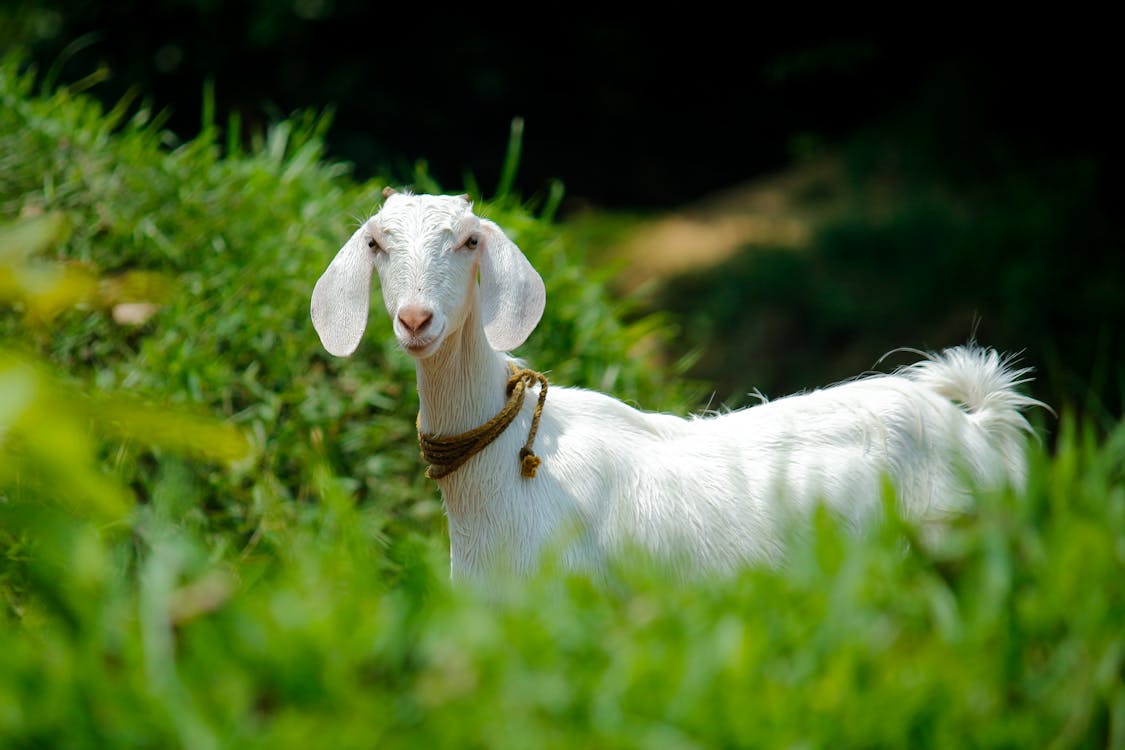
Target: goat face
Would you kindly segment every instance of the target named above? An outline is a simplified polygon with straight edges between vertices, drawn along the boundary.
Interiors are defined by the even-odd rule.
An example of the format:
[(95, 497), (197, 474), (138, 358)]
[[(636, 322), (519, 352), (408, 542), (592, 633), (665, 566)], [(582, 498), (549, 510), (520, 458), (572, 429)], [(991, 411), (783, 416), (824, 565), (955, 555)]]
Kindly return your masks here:
[(397, 340), (406, 351), (419, 360), (433, 354), (451, 334), (461, 328), (476, 304), (479, 272), (479, 300), (484, 333), (493, 348), (506, 351), (520, 345), (536, 326), (545, 305), (545, 289), (539, 276), (517, 248), (493, 222), (475, 216), (467, 197), (390, 194), (380, 211), (355, 232), (318, 281), (312, 295), (311, 317), (326, 350), (338, 356), (350, 355), (358, 345), (367, 322), (372, 269), (378, 270), (384, 299)]
[(465, 319), (480, 257), (482, 234), (479, 219), (472, 214), (468, 202), (461, 198), (395, 195), (390, 196), (380, 212), (368, 222), (361, 241), (371, 252), (380, 280), (386, 308), (392, 319), (393, 330), (401, 346), (414, 357), (424, 358), (436, 351), (446, 336), (459, 328)]

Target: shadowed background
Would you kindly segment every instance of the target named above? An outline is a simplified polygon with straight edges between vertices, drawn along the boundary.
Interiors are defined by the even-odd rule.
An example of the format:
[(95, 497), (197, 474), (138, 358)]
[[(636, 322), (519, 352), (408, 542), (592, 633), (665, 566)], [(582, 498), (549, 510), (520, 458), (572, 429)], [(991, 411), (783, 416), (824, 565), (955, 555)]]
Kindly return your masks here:
[(657, 23), (567, 17), (513, 16), (493, 21), (462, 8), (434, 18), (394, 18), (370, 3), (321, 0), (236, 3), (195, 2), (15, 3), (4, 17), (4, 43), (26, 45), (51, 80), (70, 83), (102, 70), (90, 91), (112, 103), (133, 90), (168, 112), (168, 127), (184, 139), (199, 131), (206, 81), (213, 81), (219, 123), (234, 114), (250, 132), (299, 108), (334, 110), (328, 141), (332, 157), (351, 162), (358, 176), (383, 175), (410, 185), (419, 161), (446, 191), (468, 188), (488, 198), (499, 182), (513, 117), (526, 123), (516, 187), (528, 199), (541, 198), (555, 179), (567, 187), (561, 217), (583, 227), (620, 269), (619, 287), (678, 317), (683, 335), (666, 346), (667, 362), (708, 383), (711, 404), (744, 405), (755, 388), (774, 396), (855, 375), (897, 346), (937, 349), (971, 338), (1017, 353), (1039, 372), (1035, 395), (1108, 424), (1121, 414), (1123, 345), (1119, 120), (1112, 105), (1117, 65), (1093, 22), (1033, 30), (982, 29), (975, 36), (928, 24), (926, 34), (819, 31), (766, 18), (747, 25), (722, 18), (677, 18)]

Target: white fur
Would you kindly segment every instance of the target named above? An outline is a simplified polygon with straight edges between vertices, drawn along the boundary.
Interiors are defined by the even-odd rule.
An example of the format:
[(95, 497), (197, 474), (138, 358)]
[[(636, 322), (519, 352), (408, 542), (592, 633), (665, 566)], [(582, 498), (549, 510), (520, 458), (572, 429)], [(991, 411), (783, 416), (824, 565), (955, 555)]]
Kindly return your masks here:
[[(535, 398), (527, 398), (519, 418), (493, 443), (439, 483), (448, 515), (453, 577), (530, 572), (551, 545), (559, 545), (564, 564), (597, 572), (614, 556), (635, 548), (682, 565), (685, 573), (730, 570), (751, 561), (777, 562), (783, 554), (783, 530), (789, 519), (821, 501), (856, 527), (877, 512), (886, 479), (895, 485), (903, 514), (923, 521), (938, 520), (964, 508), (972, 486), (1021, 485), (1025, 475), (1025, 434), (1031, 429), (1020, 411), (1036, 402), (1015, 390), (1026, 371), (1013, 369), (994, 351), (971, 346), (951, 349), (889, 375), (874, 376), (716, 416), (689, 419), (643, 412), (597, 392), (551, 384), (534, 448), (542, 463), (535, 478), (520, 477), (518, 452), (528, 434)], [(543, 281), (496, 225), (475, 216), (466, 198), (392, 194), (379, 212), (355, 233), (316, 285), (312, 302), (313, 323), (330, 353), (350, 354), (362, 336), (372, 264), (379, 274), (384, 298), (399, 343), (416, 359), (421, 430), (442, 435), (459, 434), (492, 418), (504, 404), (508, 357), (499, 350), (519, 346), (538, 323), (544, 304)], [(421, 330), (412, 330), (399, 316), (416, 321), (418, 309), (433, 315)]]

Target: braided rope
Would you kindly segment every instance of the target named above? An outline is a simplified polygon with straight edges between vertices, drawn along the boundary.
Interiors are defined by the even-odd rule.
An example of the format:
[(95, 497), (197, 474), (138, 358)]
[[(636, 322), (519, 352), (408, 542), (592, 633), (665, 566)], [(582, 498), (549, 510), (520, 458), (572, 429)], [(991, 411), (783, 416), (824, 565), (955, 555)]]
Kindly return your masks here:
[(522, 477), (533, 478), (541, 461), (532, 450), (549, 385), (545, 376), (529, 369), (522, 369), (509, 362), (511, 373), (506, 386), (508, 400), (499, 413), (487, 422), (473, 429), (455, 436), (443, 437), (419, 431), (418, 435), (422, 458), (430, 464), (426, 472), (428, 478), (437, 479), (447, 476), (457, 470), (470, 458), (493, 442), (512, 422), (521, 410), (528, 388), (536, 383), (540, 385), (538, 400), (532, 419), (528, 438), (519, 453)]

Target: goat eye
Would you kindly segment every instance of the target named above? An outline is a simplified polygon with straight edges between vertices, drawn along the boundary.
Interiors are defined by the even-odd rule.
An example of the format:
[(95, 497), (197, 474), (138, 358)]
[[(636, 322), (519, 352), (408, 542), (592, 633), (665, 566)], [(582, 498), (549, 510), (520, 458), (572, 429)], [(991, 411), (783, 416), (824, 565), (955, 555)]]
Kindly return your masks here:
[(464, 245), (467, 249), (474, 250), (478, 247), (479, 243), (479, 237), (472, 235), (465, 241)]
[(367, 246), (371, 249), (375, 251), (379, 251), (382, 249), (374, 238), (368, 238)]

